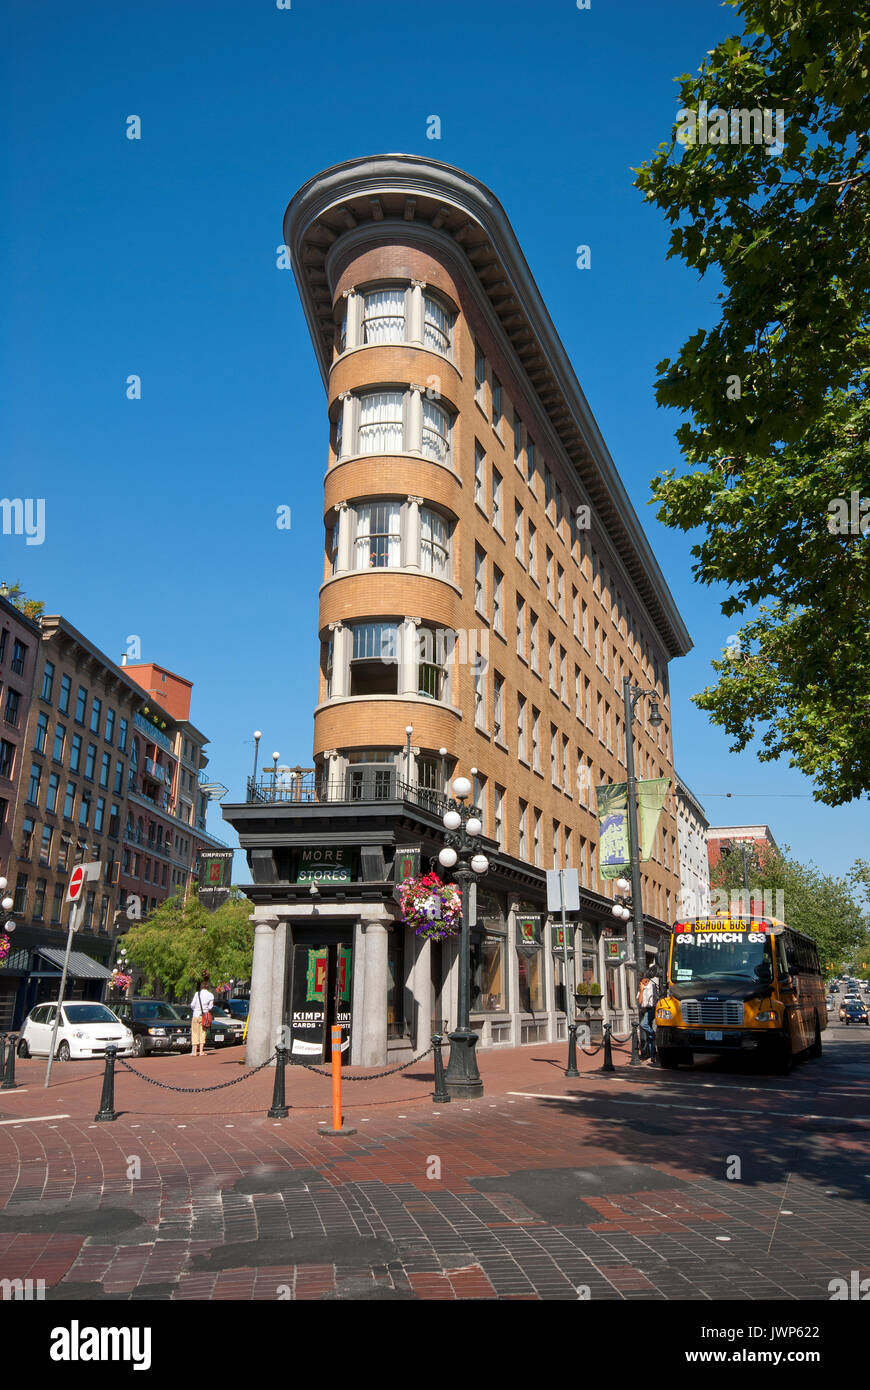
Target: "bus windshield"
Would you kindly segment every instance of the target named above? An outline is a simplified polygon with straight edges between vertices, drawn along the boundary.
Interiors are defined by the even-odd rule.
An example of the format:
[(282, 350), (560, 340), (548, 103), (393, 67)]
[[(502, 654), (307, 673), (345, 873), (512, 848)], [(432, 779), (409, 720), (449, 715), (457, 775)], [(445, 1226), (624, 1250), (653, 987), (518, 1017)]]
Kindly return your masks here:
[(689, 983), (701, 980), (720, 979), (754, 983), (770, 983), (773, 978), (771, 938), (761, 933), (723, 931), (712, 933), (675, 933), (672, 962), (672, 979), (674, 984)]

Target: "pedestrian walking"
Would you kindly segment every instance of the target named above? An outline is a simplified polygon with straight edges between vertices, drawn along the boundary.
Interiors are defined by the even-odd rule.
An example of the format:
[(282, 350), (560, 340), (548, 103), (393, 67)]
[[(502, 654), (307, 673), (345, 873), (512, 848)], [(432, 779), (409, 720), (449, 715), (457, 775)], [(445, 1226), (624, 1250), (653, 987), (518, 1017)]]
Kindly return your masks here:
[(642, 988), (639, 992), (640, 998), (640, 1025), (647, 1038), (650, 1061), (654, 1066), (656, 1062), (655, 1029), (655, 1013), (658, 996), (658, 983), (655, 970), (651, 970), (642, 982)]
[(196, 990), (190, 1004), (192, 1011), (191, 1028), (192, 1056), (203, 1056), (207, 1032), (212, 1020), (212, 1011), (214, 1004), (214, 996), (210, 988), (209, 975), (205, 972), (197, 983)]

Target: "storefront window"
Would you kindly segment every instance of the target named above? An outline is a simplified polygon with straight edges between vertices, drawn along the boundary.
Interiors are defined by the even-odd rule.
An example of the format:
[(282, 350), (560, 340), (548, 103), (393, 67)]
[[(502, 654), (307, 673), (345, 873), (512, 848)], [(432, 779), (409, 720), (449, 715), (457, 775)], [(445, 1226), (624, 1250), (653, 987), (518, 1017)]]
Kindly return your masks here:
[(471, 1010), (477, 1012), (505, 1012), (507, 1007), (505, 961), (506, 939), (504, 935), (486, 933), (478, 931), (471, 934)]
[(544, 1008), (544, 996), (542, 952), (537, 950), (532, 954), (525, 954), (519, 953), (519, 1004), (522, 1012), (531, 1013), (541, 1012)]
[(409, 1031), (405, 1018), (404, 959), (404, 932), (392, 932), (389, 937), (388, 952), (387, 1013), (387, 1039), (403, 1038)]

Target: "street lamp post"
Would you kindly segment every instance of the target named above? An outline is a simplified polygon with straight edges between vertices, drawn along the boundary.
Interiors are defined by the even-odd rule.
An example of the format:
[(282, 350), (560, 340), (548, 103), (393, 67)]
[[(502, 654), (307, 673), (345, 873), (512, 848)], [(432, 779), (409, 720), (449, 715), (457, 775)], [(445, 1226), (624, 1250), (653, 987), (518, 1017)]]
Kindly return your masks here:
[(411, 740), (413, 733), (413, 726), (409, 725), (405, 728), (406, 737), (405, 760), (405, 778), (406, 788), (410, 788), (411, 780)]
[(258, 764), (258, 756), (259, 746), (262, 735), (261, 731), (254, 731), (254, 755), (252, 777), (252, 799), (256, 792), (256, 788)]
[(641, 892), (640, 855), (637, 808), (637, 784), (635, 770), (633, 742), (633, 725), (636, 706), (643, 697), (651, 697), (649, 721), (654, 728), (663, 723), (657, 701), (657, 691), (633, 686), (629, 676), (623, 676), (623, 687), (626, 747), (627, 798), (631, 887), (631, 915), (628, 921), (628, 959), (626, 963), (629, 977), (629, 1005), (632, 1012), (636, 1003), (638, 954), (642, 956), (641, 964), (645, 963), (645, 941)]
[(479, 1097), (484, 1091), (476, 1060), (477, 1033), (470, 1027), (470, 945), (469, 890), (471, 883), (487, 872), (490, 863), (479, 848), (483, 828), (477, 807), (464, 805), (471, 792), (471, 783), (467, 778), (459, 777), (452, 782), (453, 797), (443, 817), (446, 844), (437, 857), (442, 867), (453, 871), (453, 877), (460, 887), (462, 902), (459, 963), (457, 1027), (449, 1036), (450, 1054), (445, 1079), (447, 1089), (452, 1097)]

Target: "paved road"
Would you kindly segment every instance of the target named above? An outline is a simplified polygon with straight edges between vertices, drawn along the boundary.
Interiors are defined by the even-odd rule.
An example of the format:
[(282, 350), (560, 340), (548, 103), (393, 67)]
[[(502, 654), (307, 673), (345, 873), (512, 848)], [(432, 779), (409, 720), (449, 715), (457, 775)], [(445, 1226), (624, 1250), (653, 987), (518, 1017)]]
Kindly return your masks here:
[[(823, 1058), (778, 1079), (714, 1058), (672, 1073), (623, 1065), (613, 1076), (597, 1070), (601, 1057), (586, 1058), (580, 1079), (565, 1080), (562, 1047), (515, 1049), (480, 1055), (487, 1094), (470, 1104), (432, 1105), (430, 1061), (384, 1081), (347, 1085), (345, 1113), (358, 1134), (341, 1140), (317, 1134), (328, 1104), (328, 1080), (291, 1072), (287, 1091), (295, 1108), (287, 1120), (268, 1120), (269, 1072), (202, 1097), (158, 1090), (126, 1072), (118, 1081), (119, 1121), (94, 1125), (99, 1068), (71, 1063), (47, 1092), (39, 1085), (44, 1065), (31, 1061), (18, 1069), (24, 1090), (0, 1095), (0, 1278), (44, 1278), (49, 1299), (563, 1299), (827, 1299), (833, 1277), (868, 1277), (870, 1240), (870, 1032), (832, 1023), (825, 1035)], [(241, 1074), (235, 1049), (199, 1062), (189, 1058), (154, 1058), (137, 1065), (144, 1075), (186, 1086), (211, 1084)]]

